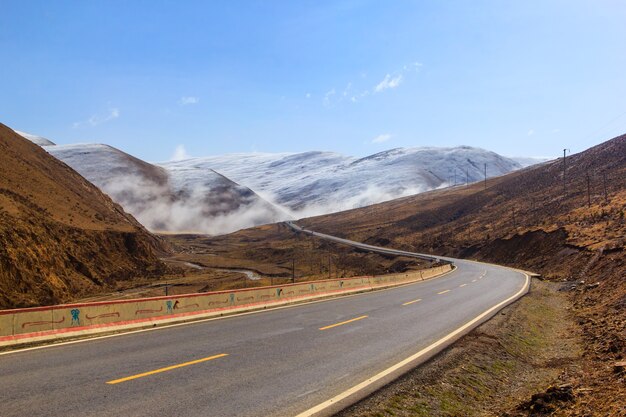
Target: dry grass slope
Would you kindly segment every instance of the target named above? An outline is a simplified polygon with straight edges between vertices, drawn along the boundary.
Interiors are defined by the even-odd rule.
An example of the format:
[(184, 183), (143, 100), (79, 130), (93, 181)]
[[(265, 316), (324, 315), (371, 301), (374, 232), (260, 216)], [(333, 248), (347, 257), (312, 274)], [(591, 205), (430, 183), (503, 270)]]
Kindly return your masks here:
[(301, 224), (307, 228), (372, 243), (387, 242), (390, 246), (429, 253), (477, 259), (514, 266), (542, 273), (545, 279), (561, 283), (572, 305), (577, 323), (585, 341), (580, 373), (569, 380), (580, 394), (573, 397), (569, 406), (558, 407), (557, 415), (626, 415), (626, 390), (624, 383), (626, 376), (623, 371), (614, 371), (614, 364), (626, 356), (626, 138), (624, 134), (581, 153), (567, 157), (563, 181), (563, 160), (558, 160), (490, 180), (486, 190), (481, 183), (423, 194), (356, 210), (303, 220)]
[(69, 167), (46, 153), (43, 149), (16, 134), (9, 128), (0, 124), (0, 308), (31, 306), (64, 302), (81, 295), (99, 292), (111, 287), (115, 281), (132, 279), (136, 276), (154, 276), (163, 273), (164, 266), (158, 259), (157, 254), (167, 249), (163, 242), (149, 233), (119, 206)]

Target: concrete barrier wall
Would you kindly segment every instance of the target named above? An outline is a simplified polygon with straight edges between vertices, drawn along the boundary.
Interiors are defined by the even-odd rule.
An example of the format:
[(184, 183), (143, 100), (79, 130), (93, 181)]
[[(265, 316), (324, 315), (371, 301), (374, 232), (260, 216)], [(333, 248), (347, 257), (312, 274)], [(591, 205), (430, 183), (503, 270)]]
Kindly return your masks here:
[(181, 320), (192, 317), (208, 317), (228, 313), (254, 309), (340, 294), (344, 294), (370, 290), (418, 281), (440, 275), (451, 270), (450, 264), (425, 270), (379, 276), (369, 276), (306, 282), (293, 284), (226, 291), (140, 299), (62, 305), (0, 311), (0, 346), (17, 344), (100, 332), (142, 327)]

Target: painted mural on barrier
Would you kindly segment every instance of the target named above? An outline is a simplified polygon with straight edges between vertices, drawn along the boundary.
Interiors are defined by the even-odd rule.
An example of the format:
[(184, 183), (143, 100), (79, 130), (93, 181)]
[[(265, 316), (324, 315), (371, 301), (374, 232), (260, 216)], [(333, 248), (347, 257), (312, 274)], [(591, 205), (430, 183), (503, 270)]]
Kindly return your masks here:
[(78, 309), (73, 309), (70, 311), (71, 317), (71, 322), (72, 326), (79, 326), (80, 324), (80, 310)]
[[(60, 330), (69, 329), (99, 331), (117, 326), (140, 327), (156, 320), (166, 319), (173, 316), (208, 315), (224, 311), (278, 303), (290, 302), (294, 300), (321, 296), (332, 293), (358, 291), (382, 287), (396, 283), (410, 282), (431, 277), (449, 271), (451, 266), (446, 266), (404, 274), (370, 277), (359, 277), (301, 283), (278, 287), (262, 287), (232, 291), (183, 295), (169, 298), (163, 297), (143, 299), (93, 303), (52, 307), (0, 311), (0, 345), (32, 335), (39, 337), (56, 338)], [(63, 335), (71, 335), (71, 332), (63, 331)]]

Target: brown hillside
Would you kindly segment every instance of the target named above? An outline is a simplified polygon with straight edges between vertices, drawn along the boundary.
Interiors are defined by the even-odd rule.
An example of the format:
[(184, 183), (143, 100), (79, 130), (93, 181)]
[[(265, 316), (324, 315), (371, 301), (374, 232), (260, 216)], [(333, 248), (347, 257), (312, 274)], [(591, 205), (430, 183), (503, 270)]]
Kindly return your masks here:
[[(307, 228), (366, 242), (430, 253), (483, 260), (514, 266), (542, 273), (545, 279), (564, 283), (563, 288), (569, 295), (575, 317), (585, 341), (584, 361), (580, 373), (566, 378), (581, 394), (556, 415), (619, 415), (626, 398), (623, 372), (614, 371), (613, 365), (626, 357), (626, 134), (566, 159), (565, 186), (563, 180), (563, 158), (490, 180), (486, 190), (482, 183), (431, 192), (360, 209), (304, 220), (299, 223)], [(584, 398), (590, 391), (594, 396)]]
[(68, 301), (77, 296), (98, 292), (110, 287), (118, 280), (126, 280), (138, 276), (154, 275), (162, 272), (163, 267), (156, 254), (165, 250), (163, 243), (147, 231), (118, 205), (70, 168), (50, 155), (38, 146), (21, 137), (0, 123), (0, 308), (41, 305)]
[[(557, 282), (534, 285), (530, 295), (521, 302), (513, 321), (490, 328), (497, 336), (484, 337), (484, 329), (474, 333), (477, 346), (462, 348), (448, 370), (454, 376), (446, 380), (436, 368), (429, 368), (435, 376), (416, 391), (438, 393), (445, 387), (465, 388), (474, 396), (477, 391), (493, 394), (492, 403), (481, 403), (476, 397), (474, 415), (544, 415), (557, 405), (559, 416), (623, 415), (626, 402), (625, 372), (613, 366), (626, 358), (626, 251), (624, 245), (626, 232), (626, 134), (566, 159), (565, 192), (563, 186), (563, 159), (557, 160), (488, 180), (486, 189), (484, 182), (434, 191), (362, 208), (298, 221), (303, 227), (363, 242), (435, 254), (477, 259), (515, 266), (541, 273), (545, 279)], [(180, 259), (211, 267), (252, 268), (264, 274), (275, 273), (288, 274), (294, 259), (297, 278), (312, 279), (327, 273), (324, 262), (332, 255), (332, 274), (374, 274), (388, 272), (398, 260), (386, 259), (290, 232), (279, 225), (268, 225), (217, 237), (195, 236), (170, 236)], [(404, 392), (378, 404), (378, 396), (345, 415), (468, 415), (464, 412), (419, 413), (419, 395), (414, 398)], [(572, 388), (574, 395), (564, 403), (541, 408), (541, 403), (527, 402), (534, 389), (548, 390), (537, 394), (538, 401), (548, 401), (555, 389), (547, 387), (550, 382)], [(476, 378), (485, 377), (479, 369), (495, 369), (504, 360), (513, 367), (505, 369), (485, 386), (476, 387)], [(579, 354), (574, 341), (581, 338), (584, 346), (581, 363), (576, 359)], [(518, 356), (507, 348), (509, 343), (522, 349), (529, 356)], [(449, 392), (445, 390), (437, 401), (450, 402)], [(459, 383), (458, 372), (469, 380), (467, 387)], [(486, 350), (485, 339), (496, 346)], [(460, 394), (460, 404), (467, 404), (467, 398)], [(379, 398), (384, 398), (394, 391), (384, 391)], [(495, 406), (496, 414), (484, 411)], [(520, 372), (513, 377), (510, 368)], [(516, 397), (523, 391), (527, 397)]]

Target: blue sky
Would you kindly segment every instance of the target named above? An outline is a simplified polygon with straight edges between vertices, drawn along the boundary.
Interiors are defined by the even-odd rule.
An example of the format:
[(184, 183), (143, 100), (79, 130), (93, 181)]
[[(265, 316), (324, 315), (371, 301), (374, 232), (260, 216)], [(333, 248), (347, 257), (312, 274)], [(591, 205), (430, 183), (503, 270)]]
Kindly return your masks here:
[(3, 1), (0, 22), (0, 122), (20, 130), (45, 136), (59, 143), (104, 142), (149, 161), (167, 161), (181, 144), (188, 155), (197, 156), (235, 152), (328, 150), (359, 156), (394, 147), (472, 145), (512, 156), (558, 156), (564, 147), (578, 152), (626, 131), (626, 1), (581, 1), (211, 1)]

